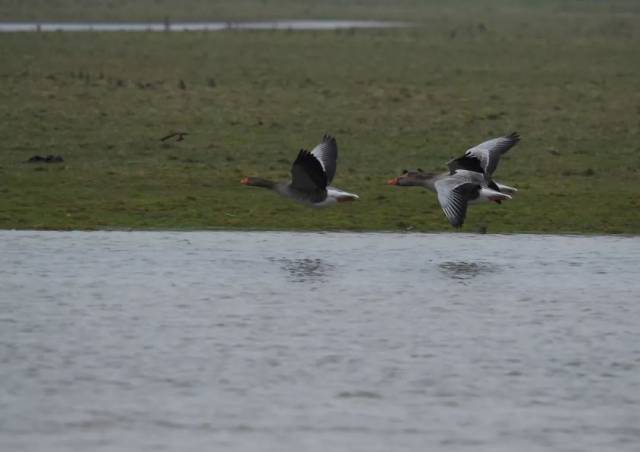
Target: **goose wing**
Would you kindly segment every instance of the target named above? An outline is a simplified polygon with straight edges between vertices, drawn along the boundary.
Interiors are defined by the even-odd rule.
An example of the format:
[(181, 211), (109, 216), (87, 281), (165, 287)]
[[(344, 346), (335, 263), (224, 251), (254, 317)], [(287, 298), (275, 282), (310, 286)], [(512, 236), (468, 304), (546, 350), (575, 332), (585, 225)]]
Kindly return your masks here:
[(326, 190), (327, 184), (327, 177), (319, 160), (307, 150), (301, 149), (291, 168), (291, 177), (292, 175), (291, 187), (301, 191), (312, 192), (320, 190)]
[(447, 164), (450, 173), (448, 174), (452, 175), (458, 170), (464, 170), (471, 171), (484, 174), (484, 170), (479, 159), (475, 157), (465, 155), (455, 159), (450, 160)]
[(327, 184), (331, 184), (332, 181), (335, 175), (337, 165), (338, 151), (336, 139), (333, 136), (325, 134), (323, 137), (322, 142), (312, 149), (311, 153), (321, 164), (326, 176)]
[(481, 188), (480, 184), (450, 177), (446, 177), (436, 182), (435, 186), (437, 193), (438, 200), (445, 215), (452, 226), (458, 228), (463, 225), (466, 215), (467, 208), (469, 200), (477, 197), (478, 193)]
[(473, 159), (476, 159), (487, 177), (490, 177), (496, 169), (501, 155), (505, 153), (520, 141), (519, 135), (515, 132), (509, 135), (489, 140), (467, 150), (464, 155), (466, 159), (462, 162), (469, 167), (465, 168), (474, 171), (470, 167), (474, 166)]

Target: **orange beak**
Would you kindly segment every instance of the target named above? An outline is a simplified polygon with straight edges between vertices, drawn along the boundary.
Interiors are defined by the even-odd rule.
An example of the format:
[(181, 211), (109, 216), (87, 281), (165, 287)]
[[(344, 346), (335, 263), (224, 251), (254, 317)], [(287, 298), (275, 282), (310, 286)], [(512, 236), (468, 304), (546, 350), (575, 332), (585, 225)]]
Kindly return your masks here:
[(398, 179), (397, 177), (392, 179), (391, 179), (387, 181), (387, 184), (390, 185), (398, 185)]
[(240, 183), (244, 185), (248, 185), (249, 183), (249, 179), (250, 178), (246, 177), (242, 179), (241, 179)]

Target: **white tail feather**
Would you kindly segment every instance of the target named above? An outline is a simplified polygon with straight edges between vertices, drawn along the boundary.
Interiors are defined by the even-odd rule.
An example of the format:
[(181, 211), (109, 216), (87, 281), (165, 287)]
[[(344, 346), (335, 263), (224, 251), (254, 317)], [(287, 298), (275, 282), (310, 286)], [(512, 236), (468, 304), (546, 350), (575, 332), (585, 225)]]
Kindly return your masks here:
[(498, 188), (499, 188), (500, 192), (505, 193), (510, 195), (513, 194), (518, 191), (516, 188), (506, 185), (494, 181)]
[(481, 201), (489, 202), (493, 202), (506, 200), (513, 199), (510, 195), (503, 193), (497, 191), (489, 188), (484, 187), (480, 191), (478, 199), (475, 201), (483, 202)]

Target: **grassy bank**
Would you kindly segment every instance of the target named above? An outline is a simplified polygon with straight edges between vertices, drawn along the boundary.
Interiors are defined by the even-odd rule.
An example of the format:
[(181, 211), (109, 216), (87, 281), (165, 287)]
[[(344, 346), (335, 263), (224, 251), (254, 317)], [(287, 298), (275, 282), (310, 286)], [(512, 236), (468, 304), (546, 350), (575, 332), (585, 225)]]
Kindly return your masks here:
[[(473, 206), (464, 229), (472, 232), (486, 225), (490, 233), (523, 231), (640, 233), (640, 58), (640, 8), (624, 1), (609, 3), (609, 9), (587, 2), (544, 3), (544, 9), (517, 2), (504, 9), (495, 1), (475, 12), (462, 8), (427, 10), (408, 0), (392, 18), (418, 17), (424, 25), (413, 29), (339, 32), (278, 32), (47, 34), (0, 34), (0, 119), (0, 228), (224, 228), (400, 230), (449, 230), (435, 197), (423, 190), (388, 187), (384, 182), (404, 168), (443, 169), (445, 161), (485, 138), (516, 130), (524, 139), (501, 164), (496, 178), (521, 189), (514, 201), (498, 206)], [(335, 185), (361, 195), (360, 202), (320, 212), (291, 204), (265, 191), (241, 186), (238, 180), (246, 174), (285, 179), (298, 148), (314, 146), (326, 130), (337, 136), (341, 154)], [(55, 164), (29, 164), (24, 161), (35, 155), (60, 154), (66, 162)], [(191, 132), (184, 142), (161, 143), (158, 139), (174, 129)], [(145, 16), (152, 20), (165, 13), (155, 9)], [(390, 10), (390, 2), (378, 2), (379, 9)], [(248, 18), (244, 11), (230, 18)], [(16, 12), (14, 18), (29, 18)]]

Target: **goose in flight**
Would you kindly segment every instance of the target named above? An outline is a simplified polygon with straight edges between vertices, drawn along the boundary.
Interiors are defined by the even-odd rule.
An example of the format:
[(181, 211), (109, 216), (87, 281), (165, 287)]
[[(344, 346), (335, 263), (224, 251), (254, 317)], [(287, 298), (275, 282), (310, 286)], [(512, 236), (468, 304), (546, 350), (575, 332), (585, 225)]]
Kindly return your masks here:
[(291, 181), (276, 182), (258, 177), (244, 177), (240, 184), (265, 188), (272, 190), (280, 195), (309, 206), (318, 207), (323, 207), (345, 202), (353, 201), (359, 198), (357, 195), (329, 186), (335, 175), (337, 163), (338, 151), (336, 139), (329, 135), (324, 135), (322, 141), (311, 152), (301, 149), (291, 167)]
[(510, 195), (489, 187), (482, 173), (461, 169), (456, 169), (450, 173), (438, 174), (426, 173), (421, 170), (404, 171), (402, 175), (388, 181), (389, 185), (404, 186), (422, 186), (436, 193), (440, 205), (450, 224), (456, 228), (460, 228), (464, 223), (468, 204), (478, 202), (492, 202), (499, 203), (504, 200), (512, 199)]
[(450, 160), (447, 164), (452, 176), (456, 170), (466, 170), (481, 173), (483, 173), (488, 187), (503, 193), (511, 194), (515, 193), (517, 189), (494, 181), (492, 177), (499, 163), (501, 156), (514, 146), (520, 141), (519, 135), (515, 132), (508, 135), (488, 140), (478, 145), (467, 150), (462, 157)]

